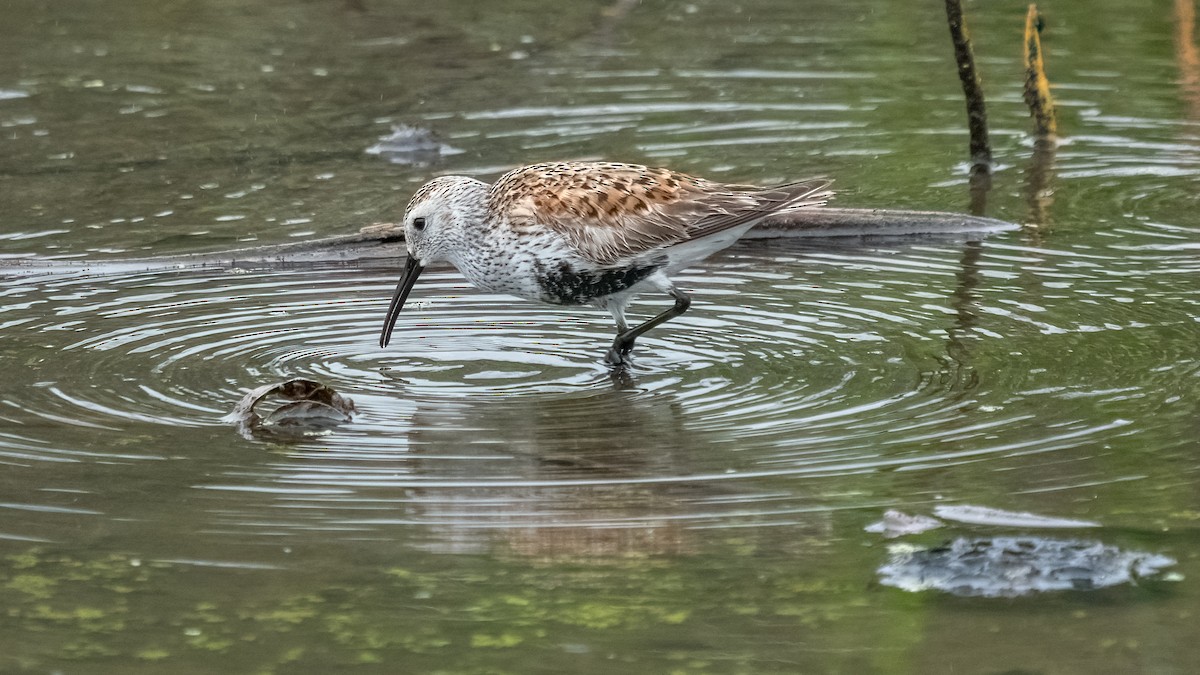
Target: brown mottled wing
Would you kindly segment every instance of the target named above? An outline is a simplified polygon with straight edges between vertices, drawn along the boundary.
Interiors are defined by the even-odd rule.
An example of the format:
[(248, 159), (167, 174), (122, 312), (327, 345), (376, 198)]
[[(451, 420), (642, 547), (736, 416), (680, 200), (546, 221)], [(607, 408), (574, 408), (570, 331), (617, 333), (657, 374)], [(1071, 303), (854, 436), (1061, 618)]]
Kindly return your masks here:
[(694, 223), (688, 231), (690, 239), (701, 238), (773, 214), (788, 213), (805, 208), (824, 205), (834, 194), (828, 189), (832, 182), (827, 179), (808, 179), (769, 188), (759, 188), (751, 186), (719, 186), (742, 198), (748, 197), (754, 200), (754, 206), (735, 211), (714, 213)]
[(581, 255), (600, 264), (609, 264), (675, 243), (705, 236), (760, 218), (769, 213), (820, 204), (828, 197), (825, 181), (798, 183), (769, 189), (724, 185), (668, 170), (619, 163), (556, 163), (527, 166), (504, 175), (492, 188), (489, 196), (492, 213), (505, 214), (514, 230), (534, 232), (546, 227), (564, 236)]

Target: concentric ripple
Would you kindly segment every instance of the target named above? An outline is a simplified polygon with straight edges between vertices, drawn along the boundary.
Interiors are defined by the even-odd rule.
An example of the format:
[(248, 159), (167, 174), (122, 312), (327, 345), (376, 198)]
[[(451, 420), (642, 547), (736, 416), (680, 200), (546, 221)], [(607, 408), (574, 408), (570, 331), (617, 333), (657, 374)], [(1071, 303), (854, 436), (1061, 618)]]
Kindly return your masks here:
[[(1008, 490), (1038, 493), (1144, 477), (1095, 466), (1093, 449), (1171, 427), (1200, 368), (1188, 337), (1196, 332), (1197, 294), (1171, 282), (1191, 261), (1164, 250), (1123, 258), (1104, 250), (1049, 250), (1011, 238), (980, 243), (854, 244), (746, 242), (678, 278), (697, 298), (690, 312), (641, 339), (630, 374), (615, 378), (600, 361), (613, 331), (607, 314), (590, 308), (548, 307), (477, 292), (449, 269), (429, 272), (402, 314), (390, 349), (377, 348), (377, 336), (396, 271), (372, 266), (13, 278), (3, 283), (3, 330), (27, 352), (39, 345), (47, 355), (32, 368), (10, 368), (27, 392), (2, 410), (13, 431), (0, 436), (0, 456), (12, 461), (96, 461), (62, 440), (61, 429), (76, 428), (75, 438), (146, 434), (177, 435), (186, 428), (242, 448), (243, 458), (187, 483), (220, 505), (203, 529), (211, 535), (289, 536), (300, 531), (332, 531), (358, 538), (385, 526), (430, 525), (438, 546), (480, 546), (479, 532), (548, 527), (619, 528), (700, 527), (789, 522), (815, 511), (884, 503), (837, 487), (844, 478), (869, 472), (919, 476), (977, 465), (1018, 478)], [(317, 379), (355, 400), (360, 412), (351, 423), (263, 457), (268, 442), (244, 442), (220, 420), (249, 388), (294, 377)], [(174, 446), (158, 454), (96, 454), (116, 462), (189, 456)], [(1122, 364), (1145, 363), (1147, 347), (1161, 366), (1148, 374)], [(634, 310), (658, 312), (659, 299), (645, 296)], [(35, 434), (46, 427), (60, 430), (42, 441)]]

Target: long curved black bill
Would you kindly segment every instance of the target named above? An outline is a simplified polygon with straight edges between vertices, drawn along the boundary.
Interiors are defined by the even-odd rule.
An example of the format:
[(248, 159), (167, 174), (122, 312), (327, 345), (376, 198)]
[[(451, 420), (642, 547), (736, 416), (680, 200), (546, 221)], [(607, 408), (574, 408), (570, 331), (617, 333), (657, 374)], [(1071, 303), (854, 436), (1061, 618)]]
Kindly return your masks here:
[(388, 310), (380, 340), (380, 347), (386, 347), (390, 341), (393, 329), (399, 313), (423, 269), (419, 259), (409, 256), (406, 261), (404, 272)]

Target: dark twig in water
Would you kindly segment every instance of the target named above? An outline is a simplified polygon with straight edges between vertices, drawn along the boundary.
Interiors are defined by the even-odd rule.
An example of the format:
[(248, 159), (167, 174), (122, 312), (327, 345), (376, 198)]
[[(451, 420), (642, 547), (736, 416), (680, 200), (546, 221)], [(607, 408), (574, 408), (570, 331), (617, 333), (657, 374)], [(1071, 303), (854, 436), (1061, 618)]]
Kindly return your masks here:
[(1026, 69), (1024, 97), (1035, 123), (1035, 132), (1039, 139), (1053, 139), (1057, 132), (1056, 117), (1048, 80), (1045, 73), (1043, 55), (1040, 42), (1040, 34), (1041, 18), (1036, 5), (1031, 4), (1027, 12), (1024, 37), (1024, 57)]
[[(973, 178), (990, 175), (992, 156), (987, 127), (987, 118), (982, 87), (975, 65), (973, 51), (963, 15), (961, 0), (946, 0), (945, 5), (959, 76), (966, 100), (970, 138), (971, 174)], [(974, 179), (971, 187), (975, 188), (976, 183)]]
[[(986, 109), (981, 81), (975, 66), (974, 56), (960, 0), (945, 0), (945, 7), (960, 81), (966, 101), (970, 139), (970, 213), (980, 215), (985, 211), (987, 194), (991, 187), (991, 171), (992, 155), (988, 133)], [(955, 329), (950, 331), (947, 349), (948, 360), (954, 367), (955, 379), (963, 396), (978, 385), (978, 376), (971, 364), (972, 354), (964, 337), (971, 331), (977, 320), (976, 295), (975, 288), (979, 285), (982, 244), (976, 240), (965, 243), (954, 303), (957, 319)]]

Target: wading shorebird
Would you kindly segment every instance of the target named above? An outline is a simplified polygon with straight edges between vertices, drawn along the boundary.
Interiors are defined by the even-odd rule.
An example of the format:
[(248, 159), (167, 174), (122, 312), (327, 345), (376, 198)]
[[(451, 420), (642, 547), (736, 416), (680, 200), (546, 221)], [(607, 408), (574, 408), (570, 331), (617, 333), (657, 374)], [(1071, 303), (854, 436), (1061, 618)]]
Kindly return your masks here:
[[(386, 316), (379, 346), (388, 345), (397, 317), (423, 269), (431, 263), (448, 260), (474, 287), (556, 305), (592, 305), (609, 310), (616, 322), (617, 335), (604, 360), (612, 366), (626, 366), (634, 341), (649, 330), (687, 311), (691, 298), (674, 286), (670, 275), (732, 244), (765, 218), (823, 204), (832, 196), (827, 179), (806, 180), (768, 188), (720, 183), (666, 169), (607, 162), (540, 163), (512, 170), (491, 185), (468, 177), (446, 176), (433, 179), (414, 193), (403, 219), (408, 259)], [(648, 289), (666, 293), (674, 299), (674, 306), (631, 329), (624, 314), (633, 296)]]

